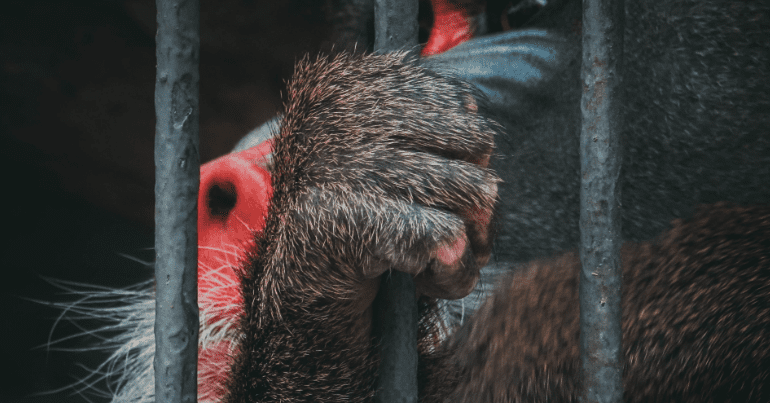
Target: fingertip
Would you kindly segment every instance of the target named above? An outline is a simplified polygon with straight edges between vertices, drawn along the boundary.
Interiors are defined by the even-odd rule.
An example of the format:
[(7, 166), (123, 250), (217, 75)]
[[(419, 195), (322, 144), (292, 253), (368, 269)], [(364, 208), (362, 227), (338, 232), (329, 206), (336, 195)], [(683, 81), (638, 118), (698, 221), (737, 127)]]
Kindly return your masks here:
[(461, 236), (454, 240), (451, 244), (439, 246), (436, 252), (436, 257), (441, 264), (445, 266), (454, 266), (458, 264), (464, 253), (467, 247), (468, 240), (466, 235), (462, 234)]

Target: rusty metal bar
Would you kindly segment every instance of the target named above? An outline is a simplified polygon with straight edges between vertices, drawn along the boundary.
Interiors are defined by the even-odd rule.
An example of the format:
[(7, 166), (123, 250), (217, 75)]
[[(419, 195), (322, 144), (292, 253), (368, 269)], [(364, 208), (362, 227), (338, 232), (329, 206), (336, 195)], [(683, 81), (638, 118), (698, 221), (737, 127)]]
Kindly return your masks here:
[(156, 348), (154, 361), (155, 377), (155, 398), (157, 403), (197, 403), (197, 343), (199, 327), (197, 299), (197, 204), (199, 184), (199, 4), (198, 0), (156, 0), (158, 28), (156, 38), (157, 71), (155, 95), (156, 117), (155, 154), (156, 176), (155, 193), (156, 235), (155, 239), (156, 261), (156, 313), (155, 332)]
[[(395, 270), (384, 276), (375, 306), (380, 339), (380, 365), (377, 382), (375, 399), (376, 403), (416, 403), (418, 399), (417, 370), (418, 361), (417, 343), (418, 315), (414, 281), (409, 274)], [(418, 41), (418, 0), (375, 0), (375, 51), (383, 52), (408, 49), (416, 52)]]
[(582, 266), (580, 278), (580, 339), (582, 402), (621, 402), (623, 397), (622, 374), (621, 311), (621, 290), (622, 276), (620, 256), (621, 236), (620, 209), (620, 190), (621, 146), (620, 142), (622, 93), (621, 82), (623, 46), (624, 0), (583, 0), (583, 32), (581, 77), (583, 86), (583, 94), (581, 103), (582, 125), (580, 140), (581, 164), (580, 226), (581, 236), (580, 254)]

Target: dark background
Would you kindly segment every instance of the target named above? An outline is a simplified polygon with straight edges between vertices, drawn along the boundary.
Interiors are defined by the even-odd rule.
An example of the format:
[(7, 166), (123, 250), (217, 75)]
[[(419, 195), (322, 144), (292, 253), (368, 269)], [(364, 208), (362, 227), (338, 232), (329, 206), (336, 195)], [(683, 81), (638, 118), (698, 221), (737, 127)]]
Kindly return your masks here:
[[(124, 287), (152, 277), (151, 270), (118, 254), (127, 254), (149, 262), (153, 257), (153, 229), (154, 142), (155, 6), (154, 0), (4, 1), (0, 9), (0, 152), (5, 181), (2, 196), (4, 210), (3, 275), (0, 291), (2, 319), (0, 402), (82, 402), (86, 399), (69, 391), (40, 395), (35, 393), (63, 388), (87, 372), (78, 365), (96, 367), (104, 355), (50, 351), (44, 347), (60, 310), (23, 299), (61, 301), (74, 299), (44, 281), (41, 276), (93, 284)], [(229, 151), (240, 137), (275, 114), (280, 105), (280, 91), (296, 59), (325, 45), (330, 33), (322, 1), (203, 1), (201, 7), (201, 159), (203, 163)], [(50, 336), (54, 340), (74, 333), (78, 329), (62, 321)], [(99, 340), (83, 338), (61, 345), (74, 348)], [(89, 396), (93, 402), (106, 399)]]

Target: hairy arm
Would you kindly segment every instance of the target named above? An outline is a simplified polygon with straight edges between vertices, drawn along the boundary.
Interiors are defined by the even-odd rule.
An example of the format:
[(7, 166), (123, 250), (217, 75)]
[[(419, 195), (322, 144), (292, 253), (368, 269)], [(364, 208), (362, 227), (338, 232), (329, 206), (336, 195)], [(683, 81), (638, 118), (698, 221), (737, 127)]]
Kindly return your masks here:
[[(365, 400), (371, 393), (370, 377), (361, 376), (372, 369), (371, 341), (367, 332), (371, 323), (370, 306), (381, 274), (393, 268), (415, 275), (419, 293), (432, 297), (458, 298), (469, 294), (490, 254), (490, 220), (497, 195), (498, 176), (485, 167), (494, 148), (494, 135), (502, 129), (483, 114), (485, 99), (473, 87), (449, 75), (423, 69), (403, 54), (352, 56), (348, 55), (300, 61), (288, 86), (284, 115), (270, 165), (273, 193), (264, 232), (257, 234), (256, 249), (243, 272), (244, 317), (240, 327), (245, 338), (237, 349), (227, 402), (296, 401), (312, 398), (316, 401)], [(359, 384), (350, 379), (367, 378)]]

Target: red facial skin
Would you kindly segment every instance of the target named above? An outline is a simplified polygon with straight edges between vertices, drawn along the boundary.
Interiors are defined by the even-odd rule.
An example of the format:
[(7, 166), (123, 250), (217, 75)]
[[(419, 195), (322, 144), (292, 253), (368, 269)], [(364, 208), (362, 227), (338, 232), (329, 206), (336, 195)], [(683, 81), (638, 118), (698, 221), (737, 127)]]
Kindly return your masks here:
[(467, 12), (460, 7), (448, 4), (448, 0), (431, 0), (431, 4), (433, 9), (434, 21), (428, 41), (421, 51), (421, 56), (428, 56), (438, 54), (446, 51), (470, 39), (474, 36), (474, 30)]
[[(255, 147), (238, 153), (226, 155), (201, 166), (198, 208), (198, 287), (199, 309), (201, 313), (201, 329), (206, 329), (210, 332), (225, 328), (232, 329), (242, 314), (242, 301), (236, 268), (253, 242), (254, 233), (264, 229), (266, 213), (272, 190), (269, 173), (265, 168), (266, 156), (272, 152), (272, 145), (269, 140)], [(230, 337), (225, 337), (218, 341), (216, 337), (212, 341), (199, 346), (198, 377), (198, 388), (199, 402), (218, 401), (224, 394), (222, 387), (227, 377), (231, 360), (232, 343)]]

